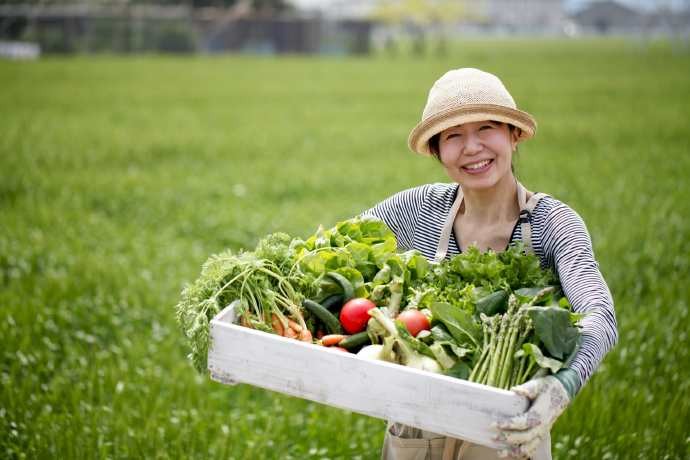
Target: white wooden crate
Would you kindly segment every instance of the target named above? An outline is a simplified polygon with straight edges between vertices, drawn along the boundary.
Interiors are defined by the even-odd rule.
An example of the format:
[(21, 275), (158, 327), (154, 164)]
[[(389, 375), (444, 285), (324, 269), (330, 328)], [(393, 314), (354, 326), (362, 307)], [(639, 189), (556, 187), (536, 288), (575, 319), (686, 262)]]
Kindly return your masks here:
[[(523, 412), (529, 404), (525, 398), (512, 392), (386, 362), (360, 359), (356, 355), (266, 333), (236, 325), (235, 304), (231, 304), (212, 319), (210, 329), (212, 341), (208, 357), (208, 366), (212, 380), (227, 384), (244, 383), (382, 419), (391, 420), (490, 447), (501, 447), (492, 437), (497, 433), (490, 426), (491, 421)], [(533, 458), (551, 458), (541, 454)]]

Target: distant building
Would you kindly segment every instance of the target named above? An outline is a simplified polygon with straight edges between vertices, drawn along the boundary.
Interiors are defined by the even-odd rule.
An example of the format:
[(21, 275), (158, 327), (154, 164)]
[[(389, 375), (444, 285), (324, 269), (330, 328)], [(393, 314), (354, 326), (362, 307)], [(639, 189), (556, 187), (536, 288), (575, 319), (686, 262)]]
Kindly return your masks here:
[[(478, 25), (488, 32), (509, 34), (530, 35), (556, 35), (563, 34), (567, 21), (567, 17), (562, 2), (557, 0), (522, 0), (518, 2), (511, 0), (482, 0), (476, 1), (467, 0), (462, 1), (468, 11), (472, 11), (472, 17), (484, 18)], [(467, 25), (477, 25), (476, 21), (463, 23)]]
[(250, 3), (245, 0), (237, 3), (235, 7), (228, 9), (224, 12), (210, 10), (205, 14), (197, 14), (195, 22), (200, 33), (200, 47), (202, 51), (209, 52), (231, 51), (264, 54), (289, 53), (322, 54), (367, 54), (370, 50), (371, 21), (347, 16), (327, 16), (317, 8), (296, 8), (292, 11), (279, 14), (265, 14), (253, 11), (248, 7)]
[(187, 6), (109, 4), (53, 5), (0, 5), (0, 41), (11, 42), (26, 41), (36, 43), (47, 53), (98, 52), (132, 53), (141, 52), (204, 52), (208, 53), (233, 52), (260, 54), (298, 53), (303, 54), (367, 54), (370, 50), (372, 22), (368, 20), (326, 18), (318, 14), (302, 12), (265, 12), (252, 10), (246, 0), (230, 8), (191, 8)]
[(376, 0), (288, 0), (289, 3), (298, 10), (308, 14), (315, 14), (327, 20), (367, 20), (371, 19), (372, 13), (380, 2)]
[(643, 13), (614, 1), (607, 0), (593, 3), (571, 16), (581, 32), (585, 33), (608, 34), (627, 34), (640, 32), (645, 27), (645, 22)]
[[(501, 33), (510, 34), (534, 34), (538, 35), (561, 34), (567, 19), (562, 0), (455, 0), (450, 2), (456, 11), (463, 11), (459, 16), (448, 16), (443, 2), (430, 1), (426, 4), (427, 10), (437, 4), (438, 18), (430, 21), (427, 32), (434, 33), (441, 23), (445, 24), (450, 34), (478, 33), (489, 34)], [(379, 8), (385, 5), (390, 7), (401, 6), (404, 11), (406, 0), (290, 0), (291, 4), (302, 11), (316, 13), (325, 18), (336, 19), (364, 19), (371, 18)], [(409, 19), (402, 19), (402, 23), (410, 23)], [(410, 11), (410, 16), (414, 15), (415, 11)]]
[(661, 9), (645, 15), (644, 20), (644, 26), (647, 33), (651, 35), (672, 36), (684, 36), (686, 40), (690, 37), (690, 9), (683, 11), (673, 11), (666, 9)]

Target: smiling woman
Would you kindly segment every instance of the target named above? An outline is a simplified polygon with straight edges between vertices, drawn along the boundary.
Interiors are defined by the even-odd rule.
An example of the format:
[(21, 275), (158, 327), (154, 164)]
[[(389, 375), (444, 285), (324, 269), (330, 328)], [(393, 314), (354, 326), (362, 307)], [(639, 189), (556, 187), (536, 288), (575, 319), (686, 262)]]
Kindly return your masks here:
[(516, 180), (512, 167), (512, 157), (519, 143), (532, 137), (537, 129), (532, 115), (518, 109), (511, 95), (496, 76), (476, 69), (466, 68), (448, 71), (431, 88), (421, 121), (413, 129), (408, 139), (410, 149), (420, 154), (437, 158), (453, 182), (449, 184), (429, 184), (402, 191), (363, 213), (382, 219), (394, 231), (401, 249), (417, 249), (429, 260), (439, 261), (465, 251), (473, 245), (482, 250), (502, 251), (514, 244), (522, 244), (526, 252), (535, 252), (543, 267), (550, 267), (558, 274), (563, 290), (576, 312), (586, 314), (581, 323), (583, 340), (566, 367), (554, 375), (535, 379), (512, 389), (530, 399), (531, 404), (526, 412), (509, 421), (496, 421), (496, 439), (506, 442), (510, 448), (501, 452), (391, 422), (387, 431), (383, 451), (384, 459), (428, 458), (435, 459), (496, 459), (499, 455), (517, 458), (532, 457), (539, 447), (539, 458), (550, 458), (550, 428), (617, 340), (617, 328), (611, 294), (598, 268), (587, 229), (579, 215), (567, 205), (543, 193), (530, 192)]

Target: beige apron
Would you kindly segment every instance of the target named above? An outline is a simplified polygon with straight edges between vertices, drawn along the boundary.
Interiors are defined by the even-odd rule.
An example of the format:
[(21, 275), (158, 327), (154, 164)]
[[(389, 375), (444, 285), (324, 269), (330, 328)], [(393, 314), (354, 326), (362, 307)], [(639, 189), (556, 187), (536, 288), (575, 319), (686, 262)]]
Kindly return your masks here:
[[(423, 430), (390, 421), (386, 431), (382, 453), (382, 460), (495, 460), (499, 459), (497, 450)], [(518, 182), (518, 201), (520, 212), (519, 223), (521, 227), (522, 241), (526, 252), (532, 253), (531, 228), (529, 219), (539, 200), (547, 195), (540, 193), (536, 193), (527, 201), (527, 190)], [(442, 230), (435, 257), (436, 263), (444, 260), (447, 254), (450, 237), (455, 219), (462, 203), (463, 197), (462, 188), (458, 187), (457, 195), (445, 222)], [(551, 460), (551, 454), (550, 435), (546, 437), (531, 459), (536, 460)]]

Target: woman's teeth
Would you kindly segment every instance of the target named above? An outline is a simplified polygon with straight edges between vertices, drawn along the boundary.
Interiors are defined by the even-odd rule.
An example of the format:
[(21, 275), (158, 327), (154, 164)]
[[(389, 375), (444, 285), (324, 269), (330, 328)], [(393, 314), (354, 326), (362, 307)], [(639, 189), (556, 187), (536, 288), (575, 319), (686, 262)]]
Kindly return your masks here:
[(483, 161), (464, 166), (464, 168), (471, 170), (475, 170), (480, 169), (484, 167), (489, 164), (491, 160), (483, 160)]

